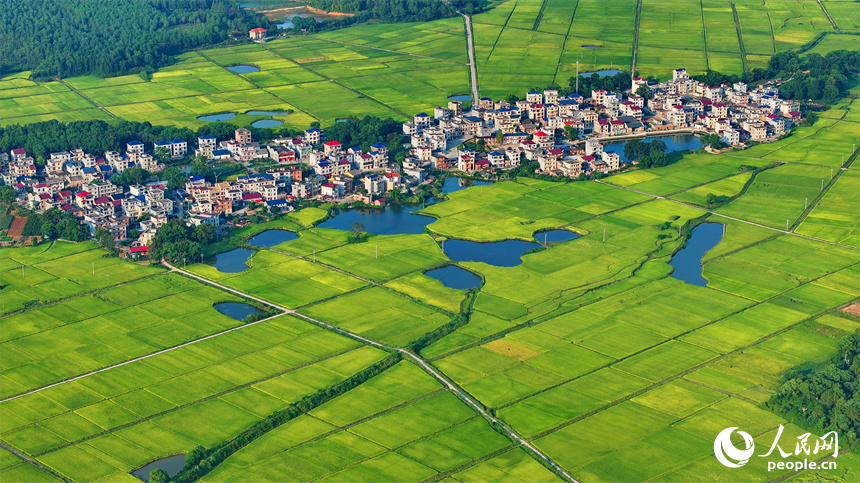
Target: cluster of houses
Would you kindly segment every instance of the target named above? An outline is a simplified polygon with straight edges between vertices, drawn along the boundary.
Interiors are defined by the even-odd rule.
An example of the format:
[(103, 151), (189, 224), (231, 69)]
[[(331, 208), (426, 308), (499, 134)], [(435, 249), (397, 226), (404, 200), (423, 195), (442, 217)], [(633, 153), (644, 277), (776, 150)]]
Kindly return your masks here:
[[(433, 114), (421, 113), (403, 125), (403, 134), (410, 137), (415, 159), (438, 169), (455, 169), (465, 172), (512, 169), (525, 161), (538, 161), (541, 172), (559, 176), (577, 177), (584, 173), (595, 172), (607, 173), (620, 167), (618, 154), (603, 151), (602, 141), (618, 137), (641, 137), (655, 133), (715, 133), (729, 146), (740, 146), (749, 141), (762, 142), (778, 138), (800, 120), (799, 102), (781, 99), (777, 87), (765, 85), (750, 90), (742, 81), (731, 86), (710, 86), (690, 78), (685, 69), (675, 69), (672, 80), (652, 85), (644, 78), (634, 78), (628, 91), (621, 93), (593, 90), (589, 99), (579, 95), (561, 96), (557, 90), (527, 93), (525, 99), (513, 103), (480, 98), (468, 113), (464, 113), (460, 101), (449, 101), (447, 108), (436, 107)], [(476, 153), (468, 149), (457, 149), (455, 157), (448, 149), (470, 138), (483, 139), (490, 152)], [(565, 128), (574, 128), (578, 134), (576, 140), (565, 140)], [(644, 86), (648, 92), (647, 96), (640, 95)]]
[[(604, 150), (603, 141), (658, 132), (704, 132), (718, 134), (726, 144), (737, 146), (749, 141), (767, 141), (780, 136), (801, 119), (797, 102), (781, 99), (777, 89), (766, 84), (750, 90), (744, 83), (715, 87), (691, 79), (684, 69), (676, 69), (671, 80), (653, 85), (638, 77), (624, 94), (595, 89), (588, 99), (578, 95), (562, 96), (555, 90), (527, 93), (525, 99), (512, 103), (481, 98), (465, 113), (461, 102), (451, 100), (445, 108), (437, 107), (431, 116), (422, 112), (401, 126), (409, 140), (408, 153), (400, 163), (389, 159), (389, 146), (378, 141), (366, 153), (361, 147), (347, 147), (335, 140), (327, 140), (323, 129), (312, 128), (295, 137), (274, 139), (270, 144), (254, 143), (250, 129), (238, 128), (231, 139), (219, 140), (210, 135), (199, 136), (194, 154), (214, 162), (225, 160), (247, 164), (263, 159), (273, 160), (276, 167), (225, 180), (208, 180), (200, 175), (190, 177), (184, 187), (169, 192), (162, 181), (125, 187), (111, 183), (111, 176), (136, 166), (156, 174), (165, 168), (155, 159), (181, 159), (190, 155), (188, 143), (181, 139), (154, 142), (151, 153), (141, 141), (128, 142), (124, 153), (109, 151), (98, 157), (78, 149), (51, 154), (43, 169), (21, 148), (0, 154), (0, 182), (17, 188), (19, 201), (38, 211), (55, 208), (70, 212), (93, 230), (106, 227), (117, 241), (127, 239), (130, 229), (138, 229), (141, 235), (134, 243), (140, 253), (161, 226), (172, 217), (183, 217), (189, 224), (219, 224), (220, 217), (242, 214), (248, 206), (261, 206), (272, 212), (291, 211), (299, 198), (384, 205), (391, 191), (409, 192), (413, 187), (431, 181), (433, 170), (453, 170), (469, 173), (513, 169), (528, 161), (537, 163), (537, 172), (573, 178), (586, 174), (608, 173), (621, 167), (620, 155)], [(469, 139), (484, 147), (479, 153), (462, 145)], [(566, 139), (571, 136), (569, 127), (577, 130), (574, 139)]]

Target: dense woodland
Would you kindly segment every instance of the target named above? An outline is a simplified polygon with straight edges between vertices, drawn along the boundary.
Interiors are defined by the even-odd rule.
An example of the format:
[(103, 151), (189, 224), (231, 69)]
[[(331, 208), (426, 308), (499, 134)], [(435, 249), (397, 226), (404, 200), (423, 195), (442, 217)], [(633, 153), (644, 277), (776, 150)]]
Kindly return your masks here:
[(351, 17), (341, 17), (317, 24), (306, 19), (303, 23), (298, 17), (292, 19), (295, 27), (309, 30), (341, 28), (356, 23), (372, 20), (384, 22), (424, 22), (456, 15), (456, 10), (469, 14), (481, 12), (486, 4), (486, 0), (450, 0), (446, 2), (441, 0), (307, 0), (307, 4), (312, 7), (332, 12), (342, 12), (356, 14)]
[(813, 370), (801, 370), (791, 373), (768, 403), (768, 407), (803, 428), (819, 435), (832, 431), (838, 431), (840, 448), (850, 447), (855, 450), (860, 448), (860, 329), (840, 340), (837, 347), (837, 355), (827, 363)]
[(37, 80), (84, 75), (105, 77), (152, 70), (171, 63), (171, 56), (188, 50), (225, 41), (235, 29), (244, 33), (255, 27), (271, 28), (273, 23), (265, 17), (239, 7), (239, 2), (230, 0), (0, 0), (0, 74), (32, 70), (32, 78)]

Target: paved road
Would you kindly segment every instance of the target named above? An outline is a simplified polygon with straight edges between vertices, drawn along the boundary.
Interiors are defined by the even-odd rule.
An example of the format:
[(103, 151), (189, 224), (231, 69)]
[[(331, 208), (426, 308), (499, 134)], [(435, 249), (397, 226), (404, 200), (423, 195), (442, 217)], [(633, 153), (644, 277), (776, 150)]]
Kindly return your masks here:
[(469, 61), (471, 89), (473, 104), (477, 104), (478, 99), (480, 99), (477, 77), (474, 50), (473, 34), (472, 32), (471, 19), (468, 15), (464, 14), (458, 10), (457, 13), (463, 17), (466, 31), (467, 49)]
[(824, 243), (856, 251), (860, 251), (860, 249), (850, 246), (797, 233), (776, 228), (742, 219), (719, 213), (708, 210), (696, 205), (679, 201), (661, 196), (627, 187), (620, 186), (605, 182), (601, 180), (594, 180), (597, 182), (615, 188), (622, 189), (658, 199), (666, 200), (674, 203), (704, 211), (712, 215), (725, 218), (781, 233), (800, 237), (815, 241)]

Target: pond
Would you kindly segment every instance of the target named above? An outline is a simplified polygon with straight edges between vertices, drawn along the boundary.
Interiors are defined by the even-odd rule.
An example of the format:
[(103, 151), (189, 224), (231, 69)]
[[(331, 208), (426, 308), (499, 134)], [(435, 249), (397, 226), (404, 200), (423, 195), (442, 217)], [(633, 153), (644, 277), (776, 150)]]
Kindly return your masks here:
[(445, 267), (428, 271), (424, 274), (442, 282), (447, 287), (462, 290), (467, 290), (480, 287), (482, 284), (482, 279), (475, 274), (469, 271), (453, 265), (450, 265)]
[(260, 70), (258, 67), (250, 65), (243, 65), (239, 64), (241, 65), (228, 66), (227, 69), (237, 73), (246, 73), (257, 72)]
[(222, 273), (237, 273), (249, 270), (249, 266), (245, 264), (254, 252), (245, 248), (236, 248), (236, 249), (215, 255), (215, 261), (207, 263), (213, 266)]
[(291, 114), (286, 111), (269, 111), (251, 110), (244, 113), (250, 115), (257, 115), (278, 116), (285, 116)]
[(724, 234), (724, 224), (708, 222), (699, 225), (693, 229), (691, 236), (686, 242), (685, 247), (676, 253), (672, 258), (670, 264), (674, 269), (670, 276), (677, 279), (693, 285), (706, 286), (707, 282), (702, 275), (702, 266), (701, 259), (707, 252), (718, 244)]
[(309, 13), (291, 13), (283, 17), (283, 22), (277, 24), (277, 27), (281, 29), (287, 29), (295, 27), (291, 20), (296, 17), (309, 18), (313, 18), (318, 24), (329, 17), (328, 16)]
[[(388, 205), (383, 210), (355, 209), (349, 209), (336, 214), (318, 226), (322, 228), (331, 228), (345, 230), (352, 230), (353, 222), (358, 222), (365, 226), (365, 232), (382, 235), (409, 234), (423, 234), (426, 226), (435, 221), (433, 217), (413, 213), (421, 209), (421, 205)], [(457, 178), (447, 178), (443, 183), (442, 192), (446, 194), (473, 186), (489, 185), (491, 182)]]
[(132, 475), (146, 482), (149, 481), (150, 472), (153, 470), (160, 469), (164, 470), (171, 478), (181, 471), (185, 463), (185, 454), (180, 454), (157, 460), (150, 463), (143, 467), (132, 472)]
[(424, 233), (424, 228), (435, 220), (435, 218), (421, 215), (413, 215), (413, 212), (419, 210), (421, 206), (390, 205), (381, 210), (363, 210), (351, 209), (338, 213), (319, 225), (322, 228), (331, 228), (343, 230), (352, 230), (353, 222), (358, 222), (365, 226), (365, 232), (381, 235), (408, 234), (419, 234)]
[(220, 114), (216, 114), (197, 117), (197, 120), (209, 122), (225, 121), (236, 117), (236, 113), (222, 113)]
[(277, 120), (267, 120), (258, 120), (251, 123), (251, 126), (257, 128), (271, 128), (281, 126), (284, 122)]
[(599, 49), (603, 46), (601, 45), (592, 45), (586, 44), (588, 45), (582, 45), (581, 47), (594, 50)]
[(569, 230), (559, 229), (535, 233), (534, 238), (541, 243), (555, 243), (567, 241), (578, 238), (581, 236), (580, 234)]
[(448, 97), (449, 100), (465, 102), (471, 101), (472, 100), (471, 95), (453, 95)]
[(452, 239), (442, 243), (443, 250), (450, 259), (460, 262), (469, 261), (486, 263), (490, 265), (502, 267), (512, 267), (522, 264), (521, 256), (528, 251), (542, 247), (538, 243), (519, 240), (508, 240), (496, 242), (477, 242)]
[(248, 315), (264, 313), (253, 306), (246, 303), (236, 302), (225, 302), (223, 303), (214, 304), (213, 307), (220, 313), (240, 321), (245, 321)]
[[(671, 135), (646, 137), (642, 140), (648, 143), (658, 139), (662, 140), (667, 146), (666, 153), (688, 150), (696, 150), (703, 146), (702, 142), (698, 136), (691, 134), (675, 134)], [(613, 152), (619, 154), (621, 160), (625, 162), (631, 161), (623, 154), (624, 146), (627, 141), (618, 141), (614, 142), (605, 143), (603, 150), (607, 152)]]
[(277, 229), (270, 229), (262, 232), (248, 239), (248, 243), (253, 246), (264, 248), (272, 247), (285, 242), (297, 239), (298, 235), (295, 233), (290, 231)]

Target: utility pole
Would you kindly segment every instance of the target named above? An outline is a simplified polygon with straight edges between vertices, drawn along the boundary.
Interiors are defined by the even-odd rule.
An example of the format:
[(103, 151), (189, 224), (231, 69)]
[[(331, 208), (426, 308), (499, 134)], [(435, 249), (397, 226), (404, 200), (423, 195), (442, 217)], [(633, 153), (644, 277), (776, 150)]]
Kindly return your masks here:
[(547, 235), (545, 231), (544, 242), (544, 248), (547, 248)]
[(576, 93), (580, 92), (579, 91), (579, 61), (577, 61), (576, 64)]
[(375, 258), (378, 259), (378, 246), (379, 245), (375, 246)]
[(603, 232), (603, 242), (605, 242), (606, 229), (604, 229)]
[(821, 181), (821, 190), (823, 190), (824, 182), (823, 178)]
[(805, 198), (805, 209), (809, 208), (808, 207), (808, 198), (809, 197)]
[(313, 261), (315, 264), (315, 250), (313, 250)]
[(22, 273), (22, 279), (25, 278), (24, 271), (24, 266), (23, 263), (21, 267)]
[(92, 262), (92, 273), (94, 276), (94, 262)]
[(786, 223), (786, 231), (788, 231), (789, 225), (789, 221), (787, 218)]

